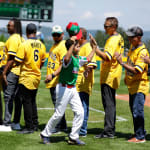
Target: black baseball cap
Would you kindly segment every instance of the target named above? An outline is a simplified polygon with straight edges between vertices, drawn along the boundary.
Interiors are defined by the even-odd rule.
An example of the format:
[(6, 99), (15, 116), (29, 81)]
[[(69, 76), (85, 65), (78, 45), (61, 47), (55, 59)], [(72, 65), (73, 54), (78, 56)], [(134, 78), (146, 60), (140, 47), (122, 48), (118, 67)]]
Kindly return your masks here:
[(31, 23), (27, 25), (26, 30), (28, 33), (36, 33), (37, 29), (36, 25), (32, 23)]
[(136, 26), (129, 28), (126, 32), (127, 36), (131, 37), (136, 36), (143, 36), (143, 31), (140, 27)]

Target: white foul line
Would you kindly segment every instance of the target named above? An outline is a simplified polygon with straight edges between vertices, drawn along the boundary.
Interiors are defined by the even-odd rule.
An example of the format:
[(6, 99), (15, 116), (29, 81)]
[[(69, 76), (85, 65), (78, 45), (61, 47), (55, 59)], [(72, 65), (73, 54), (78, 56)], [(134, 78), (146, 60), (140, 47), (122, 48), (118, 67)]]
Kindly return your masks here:
[[(91, 107), (89, 107), (89, 110), (97, 112), (104, 114), (105, 114), (105, 112)], [(117, 120), (115, 121), (122, 122), (122, 121), (126, 121), (128, 120), (124, 118), (119, 116), (116, 116)], [(54, 108), (38, 108), (38, 110), (54, 110)], [(99, 123), (104, 121), (88, 121), (88, 123)], [(67, 123), (72, 123), (72, 121), (67, 121)], [(68, 106), (66, 109), (70, 109)]]
[[(105, 112), (91, 107), (89, 107), (89, 109), (94, 111), (99, 112), (103, 114), (105, 114)], [(119, 121), (126, 121), (128, 120), (124, 118), (119, 116), (116, 116), (118, 122)]]

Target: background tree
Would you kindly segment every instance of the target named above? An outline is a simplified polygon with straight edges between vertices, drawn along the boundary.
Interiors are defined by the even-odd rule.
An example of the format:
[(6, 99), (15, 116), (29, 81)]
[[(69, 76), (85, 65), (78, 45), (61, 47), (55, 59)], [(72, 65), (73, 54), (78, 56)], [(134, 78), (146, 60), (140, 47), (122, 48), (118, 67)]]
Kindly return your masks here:
[(146, 40), (145, 43), (146, 46), (150, 54), (150, 40)]
[(0, 37), (0, 41), (2, 42), (6, 42), (7, 39), (8, 38), (3, 35), (5, 34), (1, 34)]
[(124, 40), (124, 45), (125, 49), (129, 49), (130, 46), (129, 41), (124, 29), (121, 27), (119, 27), (117, 31), (118, 31), (118, 34), (119, 32), (122, 36)]
[(105, 43), (108, 37), (108, 35), (106, 35), (104, 31), (98, 30), (95, 36), (95, 40), (96, 40), (99, 47), (99, 49), (100, 47), (102, 51), (103, 50)]

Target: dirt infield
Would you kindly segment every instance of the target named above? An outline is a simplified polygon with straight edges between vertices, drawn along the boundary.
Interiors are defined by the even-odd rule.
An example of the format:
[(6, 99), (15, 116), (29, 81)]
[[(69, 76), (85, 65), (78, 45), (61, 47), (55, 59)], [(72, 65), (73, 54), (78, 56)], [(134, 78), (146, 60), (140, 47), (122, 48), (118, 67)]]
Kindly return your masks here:
[[(129, 95), (125, 94), (121, 95), (117, 95), (116, 98), (120, 100), (130, 101), (129, 100)], [(150, 107), (150, 95), (149, 93), (146, 97), (145, 105)]]

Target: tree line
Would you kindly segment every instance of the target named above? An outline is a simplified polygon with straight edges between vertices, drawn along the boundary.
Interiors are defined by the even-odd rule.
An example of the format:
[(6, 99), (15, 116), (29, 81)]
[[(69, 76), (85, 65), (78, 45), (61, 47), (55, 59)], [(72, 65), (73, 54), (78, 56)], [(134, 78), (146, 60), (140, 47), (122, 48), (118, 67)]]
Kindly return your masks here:
[[(106, 35), (104, 31), (100, 30), (98, 30), (95, 35), (95, 38), (99, 47), (102, 49), (103, 49), (106, 41), (108, 37), (108, 35)], [(119, 27), (117, 31), (121, 34), (124, 40), (124, 44), (125, 52), (127, 52), (129, 48), (130, 44), (129, 45), (129, 41), (124, 29), (121, 27)], [(45, 44), (47, 48), (47, 50), (48, 52), (51, 45), (52, 47), (53, 41), (50, 41), (47, 39), (43, 40), (45, 41)], [(150, 39), (146, 39), (148, 40), (142, 41), (144, 42), (146, 46), (150, 53)], [(2, 42), (6, 42), (7, 39), (8, 38), (3, 35), (5, 34), (1, 34), (0, 37), (0, 41)]]

